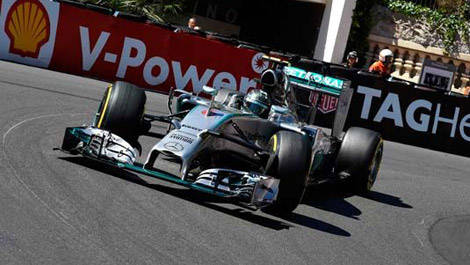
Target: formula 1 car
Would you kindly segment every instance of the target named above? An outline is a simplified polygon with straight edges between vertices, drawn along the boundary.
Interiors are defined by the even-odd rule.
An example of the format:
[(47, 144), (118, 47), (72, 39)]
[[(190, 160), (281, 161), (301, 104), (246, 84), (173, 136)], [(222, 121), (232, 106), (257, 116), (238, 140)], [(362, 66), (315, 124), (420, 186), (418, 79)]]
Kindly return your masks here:
[[(180, 90), (171, 90), (168, 100), (169, 115), (159, 116), (144, 113), (146, 98), (144, 90), (125, 82), (116, 82), (107, 88), (95, 118), (90, 126), (66, 128), (61, 150), (73, 154), (79, 154), (106, 164), (173, 182), (196, 190), (231, 199), (251, 209), (262, 209), (275, 214), (286, 214), (292, 212), (301, 201), (307, 186), (330, 181), (346, 181), (353, 192), (365, 192), (370, 190), (376, 179), (382, 158), (383, 144), (379, 134), (363, 128), (351, 128), (341, 137), (353, 91), (348, 86), (349, 82), (289, 66), (288, 63), (272, 58), (267, 58), (275, 66), (263, 73), (260, 80), (261, 86), (282, 88), (278, 92), (268, 91), (272, 94), (277, 94), (278, 98), (270, 100), (271, 95), (264, 91), (243, 95), (237, 91), (207, 87), (202, 88), (207, 98)], [(299, 116), (301, 105), (296, 102), (296, 91), (303, 89), (340, 96), (332, 134), (328, 134), (322, 129), (311, 125), (316, 106), (311, 106), (307, 119)], [(136, 163), (136, 158), (141, 150), (138, 140), (139, 136), (147, 134), (152, 122), (163, 122), (169, 125), (167, 134), (154, 145), (143, 164)], [(159, 163), (177, 164), (179, 169), (174, 175), (160, 169)]]

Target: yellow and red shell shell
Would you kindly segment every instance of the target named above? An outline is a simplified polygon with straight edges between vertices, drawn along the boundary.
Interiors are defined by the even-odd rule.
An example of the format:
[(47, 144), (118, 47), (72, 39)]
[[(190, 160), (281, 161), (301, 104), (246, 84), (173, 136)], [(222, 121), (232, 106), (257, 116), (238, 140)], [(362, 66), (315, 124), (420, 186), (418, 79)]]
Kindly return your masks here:
[(18, 55), (37, 58), (41, 47), (48, 42), (50, 35), (50, 23), (48, 13), (44, 6), (37, 0), (19, 0), (12, 5), (7, 15), (5, 26), (5, 31), (10, 39), (10, 52)]

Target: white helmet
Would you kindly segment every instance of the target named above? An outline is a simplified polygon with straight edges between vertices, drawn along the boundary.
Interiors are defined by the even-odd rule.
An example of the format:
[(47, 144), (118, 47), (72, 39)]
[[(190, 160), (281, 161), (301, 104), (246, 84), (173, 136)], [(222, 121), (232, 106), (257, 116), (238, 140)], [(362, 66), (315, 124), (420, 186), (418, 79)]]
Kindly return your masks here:
[(387, 62), (389, 63), (393, 62), (394, 55), (392, 51), (389, 49), (382, 49), (379, 55), (379, 60), (383, 62)]

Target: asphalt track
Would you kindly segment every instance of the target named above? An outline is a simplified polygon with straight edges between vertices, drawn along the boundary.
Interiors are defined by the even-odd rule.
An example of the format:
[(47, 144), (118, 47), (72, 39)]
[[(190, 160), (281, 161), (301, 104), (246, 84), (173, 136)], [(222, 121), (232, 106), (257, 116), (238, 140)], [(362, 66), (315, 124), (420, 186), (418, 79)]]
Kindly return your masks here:
[[(107, 83), (97, 81), (0, 61), (0, 264), (375, 264), (470, 264), (470, 159), (389, 142), (385, 142), (385, 153), (380, 176), (373, 192), (367, 197), (352, 196), (327, 186), (311, 190), (308, 197), (290, 218), (283, 219), (260, 212), (252, 212), (231, 204), (155, 179), (114, 170), (78, 157), (70, 156), (51, 150), (60, 145), (65, 127), (84, 124), (92, 117)], [(147, 109), (156, 113), (164, 112), (165, 97), (151, 94)], [(144, 137), (142, 145), (148, 149), (154, 140)], [(163, 127), (156, 127), (155, 132), (162, 131)]]

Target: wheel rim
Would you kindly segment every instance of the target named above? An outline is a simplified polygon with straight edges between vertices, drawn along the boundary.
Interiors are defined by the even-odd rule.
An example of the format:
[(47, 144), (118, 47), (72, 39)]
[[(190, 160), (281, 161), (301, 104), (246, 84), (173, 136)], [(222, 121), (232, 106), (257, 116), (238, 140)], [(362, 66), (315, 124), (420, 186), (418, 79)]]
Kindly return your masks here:
[(367, 186), (367, 190), (371, 190), (376, 180), (379, 171), (383, 153), (383, 144), (382, 140), (381, 140), (378, 145), (370, 166), (369, 171), (370, 172), (368, 178)]

